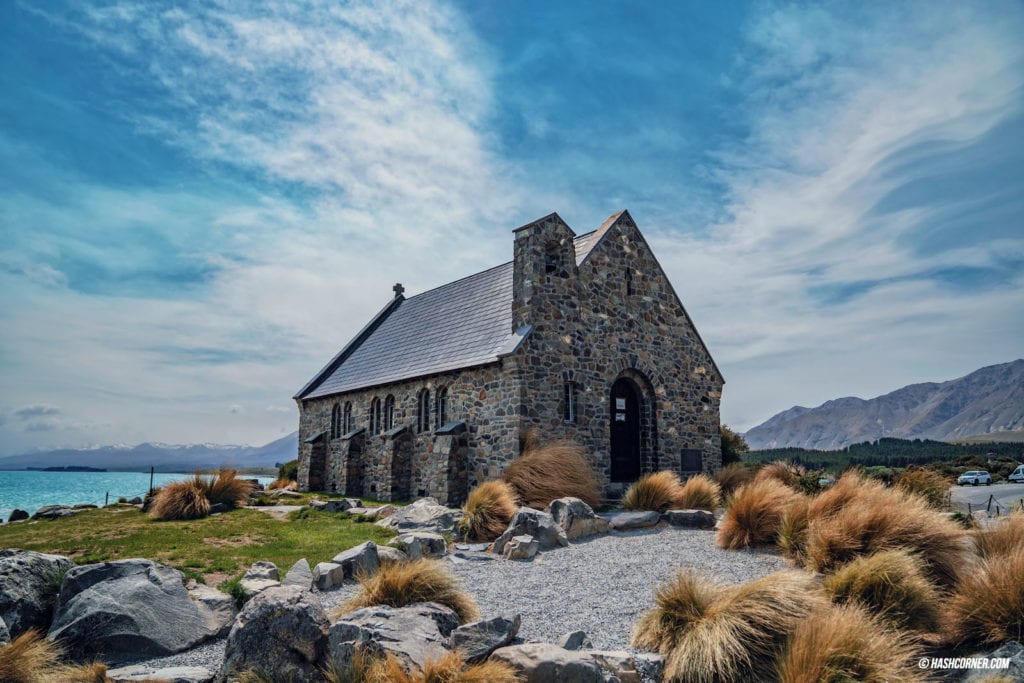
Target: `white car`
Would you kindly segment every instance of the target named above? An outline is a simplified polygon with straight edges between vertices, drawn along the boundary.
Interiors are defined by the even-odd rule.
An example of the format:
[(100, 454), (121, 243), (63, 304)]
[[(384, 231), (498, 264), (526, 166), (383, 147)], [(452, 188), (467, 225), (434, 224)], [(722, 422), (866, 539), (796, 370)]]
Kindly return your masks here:
[(1024, 465), (1019, 465), (1007, 478), (1009, 482), (1013, 482), (1024, 483)]
[(992, 481), (990, 474), (986, 471), (979, 471), (968, 471), (958, 477), (957, 484), (960, 485), (971, 484), (975, 486), (980, 484), (991, 485)]

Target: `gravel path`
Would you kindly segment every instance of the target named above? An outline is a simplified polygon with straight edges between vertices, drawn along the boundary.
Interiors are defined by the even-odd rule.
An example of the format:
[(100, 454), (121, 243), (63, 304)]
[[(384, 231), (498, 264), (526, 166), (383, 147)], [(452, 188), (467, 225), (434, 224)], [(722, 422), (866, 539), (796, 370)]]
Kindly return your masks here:
[[(633, 622), (653, 604), (653, 589), (680, 568), (691, 567), (723, 583), (744, 583), (788, 567), (779, 554), (766, 551), (726, 551), (715, 546), (714, 531), (660, 528), (604, 535), (574, 543), (570, 547), (542, 552), (531, 563), (500, 560), (451, 562), (450, 566), (476, 600), (484, 617), (518, 613), (523, 616), (519, 636), (526, 641), (552, 642), (565, 632), (584, 629), (597, 649), (626, 649)], [(201, 666), (217, 671), (223, 656), (224, 638), (185, 653), (140, 663), (159, 666)], [(318, 595), (329, 613), (355, 592), (357, 585), (351, 584)]]

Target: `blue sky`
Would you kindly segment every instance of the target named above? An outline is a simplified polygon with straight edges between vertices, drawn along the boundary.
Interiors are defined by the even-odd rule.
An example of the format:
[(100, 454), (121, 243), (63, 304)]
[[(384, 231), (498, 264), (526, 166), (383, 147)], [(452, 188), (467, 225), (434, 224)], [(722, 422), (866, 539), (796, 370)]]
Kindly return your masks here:
[(510, 259), (512, 228), (555, 209), (581, 234), (621, 207), (631, 209), (727, 377), (722, 419), (743, 430), (794, 404), (814, 405), (841, 395), (875, 396), (908, 383), (953, 378), (981, 366), (1019, 358), (1024, 344), (1024, 5), (1018, 2), (968, 3), (502, 3), (84, 2), (0, 2), (0, 446), (0, 455), (37, 447), (138, 441), (264, 443), (297, 427), (292, 394), (389, 298), (395, 280), (414, 293)]

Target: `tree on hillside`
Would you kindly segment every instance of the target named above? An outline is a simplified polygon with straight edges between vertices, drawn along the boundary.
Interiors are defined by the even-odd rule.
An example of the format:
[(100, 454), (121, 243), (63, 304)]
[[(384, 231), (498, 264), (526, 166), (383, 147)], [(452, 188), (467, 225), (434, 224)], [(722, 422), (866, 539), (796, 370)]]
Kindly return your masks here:
[(722, 424), (720, 429), (721, 435), (722, 465), (725, 466), (733, 463), (740, 462), (742, 458), (741, 454), (748, 451), (749, 447), (742, 436), (732, 430), (727, 425)]

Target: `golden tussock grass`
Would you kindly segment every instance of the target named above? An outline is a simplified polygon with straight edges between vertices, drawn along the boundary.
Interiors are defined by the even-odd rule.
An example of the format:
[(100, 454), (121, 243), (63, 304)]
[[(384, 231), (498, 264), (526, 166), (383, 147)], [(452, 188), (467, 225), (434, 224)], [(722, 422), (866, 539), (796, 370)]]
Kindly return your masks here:
[(297, 482), (293, 480), (286, 480), (280, 479), (269, 483), (266, 488), (269, 490), (275, 490), (279, 489), (288, 490), (297, 490), (298, 486)]
[(1024, 513), (1016, 512), (1004, 518), (996, 520), (987, 530), (976, 530), (971, 532), (971, 537), (975, 549), (978, 555), (983, 558), (990, 558), (1011, 553), (1024, 547)]
[(630, 646), (656, 651), (666, 656), (665, 681), (708, 681), (759, 680), (770, 678), (775, 660), (781, 651), (790, 632), (813, 611), (827, 603), (814, 578), (802, 571), (778, 572), (748, 584), (729, 586), (716, 584), (689, 571), (683, 571), (655, 590), (655, 607), (643, 615), (634, 627)]
[(690, 477), (683, 485), (673, 503), (675, 509), (697, 509), (713, 511), (721, 504), (721, 488), (718, 483), (708, 476), (703, 474), (697, 474)]
[(521, 683), (524, 679), (510, 665), (496, 661), (488, 661), (473, 665), (467, 665), (460, 654), (452, 652), (436, 660), (427, 661), (421, 669), (406, 670), (405, 666), (394, 655), (387, 653), (382, 657), (374, 657), (363, 654), (358, 649), (346, 677), (333, 677), (329, 672), (327, 679), (331, 683)]
[(176, 482), (164, 485), (154, 498), (148, 514), (155, 518), (165, 520), (186, 520), (197, 519), (207, 516), (210, 512), (210, 503), (203, 490), (196, 485), (194, 480)]
[(777, 544), (784, 554), (799, 561), (803, 561), (806, 549), (806, 542), (809, 519), (810, 497), (803, 495), (796, 495), (785, 509), (779, 525)]
[(951, 482), (940, 473), (932, 469), (922, 467), (910, 466), (896, 479), (895, 486), (909, 493), (918, 495), (924, 498), (934, 509), (946, 510)]
[(954, 641), (964, 643), (985, 643), (998, 644), (1011, 640), (1024, 641), (1024, 546), (1013, 551), (993, 556), (983, 560), (970, 572), (965, 574), (948, 606), (947, 617), (951, 636)]
[(740, 487), (752, 481), (754, 476), (754, 471), (740, 463), (733, 463), (722, 468), (715, 476), (715, 480), (720, 486), (723, 495), (729, 495)]
[(447, 606), (457, 613), (462, 623), (471, 622), (479, 617), (477, 606), (471, 597), (462, 591), (459, 582), (439, 560), (423, 559), (409, 562), (383, 564), (378, 572), (368, 577), (359, 577), (360, 591), (343, 606), (341, 613), (347, 613), (359, 608), (377, 605), (386, 605), (397, 608), (420, 602), (434, 602)]
[(767, 479), (774, 479), (787, 486), (793, 487), (799, 479), (805, 473), (805, 469), (801, 466), (779, 460), (777, 460), (763, 466), (757, 470), (754, 476), (754, 481), (761, 481)]
[(875, 554), (855, 560), (823, 580), (823, 587), (837, 604), (856, 603), (895, 627), (927, 633), (937, 633), (941, 627), (939, 606), (941, 597), (939, 592), (922, 571), (920, 561), (906, 550), (894, 550)]
[(465, 538), (480, 541), (492, 541), (504, 532), (518, 508), (514, 490), (505, 481), (488, 481), (474, 488), (469, 495), (458, 528)]
[(780, 683), (846, 683), (852, 681), (879, 683), (894, 681), (912, 682), (930, 680), (917, 666), (920, 654), (916, 641), (905, 633), (884, 626), (858, 605), (828, 606), (816, 611), (796, 627), (777, 666), (777, 675)]
[(820, 518), (834, 514), (851, 502), (855, 500), (873, 499), (885, 496), (886, 489), (885, 485), (876, 480), (865, 478), (855, 471), (848, 471), (839, 478), (834, 485), (819, 494), (812, 500), (809, 510), (809, 517), (814, 518)]
[(223, 468), (218, 471), (217, 475), (202, 475), (197, 473), (194, 477), (194, 483), (204, 494), (211, 505), (221, 504), (230, 509), (246, 505), (253, 490), (252, 484), (248, 481), (237, 478), (235, 470)]
[(773, 478), (765, 478), (746, 485), (737, 490), (729, 500), (716, 539), (719, 546), (728, 549), (738, 549), (752, 546), (772, 544), (776, 542), (783, 516), (787, 508), (800, 494)]
[[(930, 579), (942, 586), (955, 585), (965, 558), (965, 532), (957, 523), (928, 505), (922, 497), (861, 479), (859, 484), (844, 477), (836, 485), (841, 491), (827, 490), (811, 502), (806, 551), (806, 563), (809, 568), (824, 573), (830, 573), (856, 558), (884, 551), (905, 549), (916, 555)], [(815, 515), (815, 508), (829, 512)], [(830, 497), (823, 506), (821, 498)]]
[(523, 505), (543, 510), (553, 500), (564, 497), (577, 497), (596, 509), (601, 504), (601, 493), (600, 486), (586, 457), (583, 449), (570, 441), (556, 441), (544, 445), (531, 447), (512, 462), (502, 475), (502, 479), (512, 487), (518, 499)]
[(6, 645), (0, 647), (0, 681), (7, 683), (105, 683), (107, 667), (102, 664), (69, 665), (62, 663), (63, 651), (58, 644), (48, 641), (34, 629), (23, 633)]
[(646, 510), (663, 512), (673, 506), (682, 493), (683, 485), (679, 477), (675, 472), (667, 471), (660, 471), (644, 475), (629, 487), (621, 500), (621, 505), (625, 508), (631, 510)]

